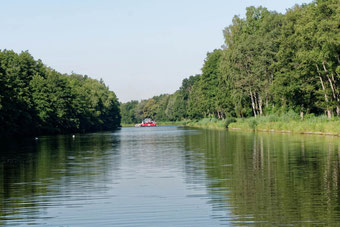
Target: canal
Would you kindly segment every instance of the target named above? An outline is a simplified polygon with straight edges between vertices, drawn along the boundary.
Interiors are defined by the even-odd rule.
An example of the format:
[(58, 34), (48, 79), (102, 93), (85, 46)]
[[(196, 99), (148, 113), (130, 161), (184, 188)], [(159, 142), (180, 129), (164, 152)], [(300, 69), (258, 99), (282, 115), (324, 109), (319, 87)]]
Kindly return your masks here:
[(336, 137), (215, 130), (175, 127), (157, 127), (153, 128), (123, 128), (117, 131), (75, 135), (43, 136), (36, 140), (29, 138), (3, 142), (1, 146), (0, 171), (0, 226), (25, 226), (29, 225), (44, 226), (200, 226), (285, 225), (312, 225), (316, 224), (333, 225), (340, 222), (339, 176), (340, 158), (340, 139)]

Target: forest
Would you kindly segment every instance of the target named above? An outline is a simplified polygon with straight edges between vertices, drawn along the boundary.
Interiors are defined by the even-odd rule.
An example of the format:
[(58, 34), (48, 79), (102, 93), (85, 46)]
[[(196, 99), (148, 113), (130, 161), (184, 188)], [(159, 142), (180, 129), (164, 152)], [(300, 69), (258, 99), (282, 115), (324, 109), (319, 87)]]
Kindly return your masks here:
[(27, 135), (53, 134), (62, 133), (85, 132), (114, 129), (120, 126), (120, 109), (118, 100), (114, 92), (110, 91), (103, 81), (92, 79), (86, 75), (72, 74), (70, 75), (62, 74), (46, 66), (39, 60), (35, 60), (27, 51), (19, 53), (9, 50), (0, 50), (0, 136)]
[(157, 121), (178, 121), (186, 119), (195, 120), (205, 118), (224, 119), (230, 117), (240, 118), (257, 117), (272, 115), (279, 116), (288, 112), (297, 114), (301, 119), (313, 116), (325, 116), (329, 119), (339, 117), (340, 111), (340, 0), (316, 0), (309, 4), (296, 5), (287, 10), (285, 14), (274, 12), (262, 7), (248, 7), (244, 18), (236, 15), (233, 19), (232, 24), (225, 28), (223, 32), (225, 41), (221, 48), (211, 51), (207, 55), (199, 75), (192, 75), (182, 81), (182, 86), (172, 94), (165, 94), (141, 101), (132, 101), (121, 104), (122, 123), (127, 124), (135, 123), (146, 117), (150, 117)]

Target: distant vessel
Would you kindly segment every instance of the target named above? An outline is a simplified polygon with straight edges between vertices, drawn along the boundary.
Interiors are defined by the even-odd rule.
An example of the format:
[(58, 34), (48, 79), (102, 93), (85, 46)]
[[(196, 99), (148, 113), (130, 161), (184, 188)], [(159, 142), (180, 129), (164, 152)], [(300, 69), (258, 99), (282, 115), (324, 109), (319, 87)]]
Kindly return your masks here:
[(156, 123), (156, 122), (149, 118), (147, 118), (143, 120), (141, 124), (134, 125), (137, 127), (153, 127), (157, 126)]

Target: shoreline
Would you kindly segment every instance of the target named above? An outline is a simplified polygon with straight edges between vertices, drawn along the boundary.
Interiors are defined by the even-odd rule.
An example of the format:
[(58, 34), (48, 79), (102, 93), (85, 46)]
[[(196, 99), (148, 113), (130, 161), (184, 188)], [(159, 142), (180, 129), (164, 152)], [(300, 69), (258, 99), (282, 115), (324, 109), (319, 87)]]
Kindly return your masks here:
[[(179, 121), (177, 122), (156, 122), (157, 126), (184, 126), (185, 124), (185, 122), (183, 121)], [(121, 127), (135, 127), (136, 124), (137, 124), (139, 123), (134, 124), (135, 123), (131, 124), (123, 124), (122, 122)]]
[(324, 132), (312, 131), (296, 132), (289, 130), (284, 130), (266, 129), (257, 129), (255, 130), (251, 129), (233, 128), (227, 128), (227, 130), (236, 131), (247, 131), (264, 132), (268, 132), (286, 134), (292, 134), (309, 135), (314, 135), (329, 136), (340, 137), (340, 133)]
[(223, 120), (211, 119), (206, 118), (199, 121), (190, 121), (183, 125), (197, 128), (218, 129), (239, 130), (246, 131), (269, 132), (282, 133), (306, 135), (312, 135), (335, 136), (340, 137), (340, 118), (334, 118), (330, 120), (326, 120), (321, 117), (315, 117), (308, 119), (303, 120), (293, 119), (279, 119), (275, 121), (272, 121), (270, 115), (269, 117), (249, 118), (238, 119), (232, 118)]
[[(256, 119), (252, 118), (242, 119), (235, 119), (231, 121), (227, 119), (225, 120), (218, 120), (213, 118), (211, 119), (206, 118), (198, 121), (190, 121), (190, 120), (174, 122), (158, 122), (157, 125), (160, 126), (181, 126), (198, 128), (209, 129), (225, 130), (238, 131), (236, 130), (245, 131), (269, 132), (280, 133), (307, 135), (312, 135), (333, 136), (340, 137), (340, 119), (335, 119), (326, 121), (321, 119), (316, 118), (302, 121), (298, 120), (276, 121), (274, 122), (268, 121), (264, 118), (260, 118)], [(122, 124), (122, 127), (134, 127), (134, 124)]]

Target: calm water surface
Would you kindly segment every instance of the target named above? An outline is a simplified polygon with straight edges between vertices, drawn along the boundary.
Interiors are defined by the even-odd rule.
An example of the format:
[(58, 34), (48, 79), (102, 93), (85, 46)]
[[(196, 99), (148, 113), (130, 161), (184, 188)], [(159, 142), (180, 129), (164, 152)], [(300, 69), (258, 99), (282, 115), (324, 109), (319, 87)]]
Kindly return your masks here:
[(1, 146), (0, 169), (0, 226), (25, 226), (29, 225), (46, 226), (190, 226), (295, 225), (309, 226), (316, 224), (335, 225), (340, 222), (339, 178), (340, 156), (340, 139), (335, 137), (309, 136), (296, 135), (209, 130), (175, 127), (159, 127), (155, 128), (125, 128), (112, 132), (77, 135), (74, 139), (70, 135), (41, 137), (36, 141), (30, 139), (3, 142)]

